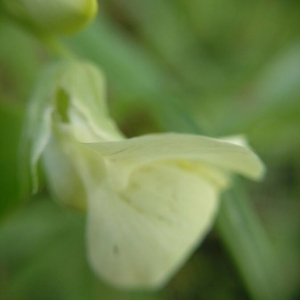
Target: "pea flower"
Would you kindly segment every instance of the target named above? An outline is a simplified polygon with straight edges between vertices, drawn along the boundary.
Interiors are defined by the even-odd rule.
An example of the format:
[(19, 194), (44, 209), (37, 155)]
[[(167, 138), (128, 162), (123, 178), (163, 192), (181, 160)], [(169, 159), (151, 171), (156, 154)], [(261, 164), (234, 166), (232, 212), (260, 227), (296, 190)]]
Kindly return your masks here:
[(170, 278), (183, 264), (203, 239), (212, 226), (220, 202), (219, 193), (230, 185), (230, 174), (237, 173), (256, 180), (261, 178), (264, 168), (260, 160), (248, 147), (244, 146), (241, 139), (215, 139), (197, 135), (172, 133), (147, 135), (130, 139), (126, 139), (109, 116), (105, 100), (105, 86), (104, 77), (98, 69), (89, 63), (68, 61), (55, 64), (43, 75), (30, 104), (28, 114), (27, 135), (31, 143), (30, 150), (31, 169), (35, 190), (37, 186), (37, 163), (41, 161), (50, 190), (54, 198), (65, 205), (85, 210), (87, 214), (87, 245), (88, 259), (95, 272), (108, 282), (118, 287), (131, 288), (157, 288), (166, 283)]

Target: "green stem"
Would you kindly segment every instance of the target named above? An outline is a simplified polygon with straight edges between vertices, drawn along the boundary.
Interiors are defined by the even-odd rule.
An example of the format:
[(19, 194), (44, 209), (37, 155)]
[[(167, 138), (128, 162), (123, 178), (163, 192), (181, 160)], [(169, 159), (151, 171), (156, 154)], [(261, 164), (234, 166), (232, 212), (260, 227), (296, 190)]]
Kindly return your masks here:
[(36, 36), (38, 40), (42, 43), (44, 47), (50, 55), (54, 55), (58, 57), (70, 59), (76, 59), (76, 54), (71, 51), (65, 44), (61, 43), (59, 39), (57, 37), (53, 36)]
[(278, 262), (275, 255), (273, 246), (271, 243), (247, 198), (245, 192), (241, 189), (241, 185), (237, 185), (234, 189), (224, 195), (219, 215), (217, 221), (217, 228), (222, 240), (236, 264), (253, 299), (262, 300), (271, 300), (286, 299), (283, 293), (284, 288), (280, 283)]

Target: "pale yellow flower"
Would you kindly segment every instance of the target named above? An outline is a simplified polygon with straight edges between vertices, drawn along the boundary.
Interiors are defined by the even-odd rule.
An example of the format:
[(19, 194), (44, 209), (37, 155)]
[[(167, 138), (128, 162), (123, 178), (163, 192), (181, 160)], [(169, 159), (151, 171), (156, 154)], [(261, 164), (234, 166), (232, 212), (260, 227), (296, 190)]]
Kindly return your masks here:
[(128, 139), (123, 136), (109, 117), (105, 101), (105, 86), (103, 75), (91, 64), (68, 62), (58, 64), (51, 68), (41, 81), (40, 87), (34, 95), (28, 115), (28, 133), (32, 142), (31, 160), (33, 177), (37, 181), (36, 168), (37, 162), (41, 159), (50, 189), (55, 198), (63, 204), (87, 210), (87, 239), (88, 257), (92, 267), (103, 279), (116, 286), (130, 288), (156, 288), (167, 282), (170, 278), (182, 265), (203, 239), (212, 226), (220, 201), (219, 193), (229, 186), (231, 174), (237, 173), (252, 179), (260, 179), (264, 168), (258, 157), (246, 146), (241, 138), (215, 139), (197, 135), (172, 133), (154, 134)]

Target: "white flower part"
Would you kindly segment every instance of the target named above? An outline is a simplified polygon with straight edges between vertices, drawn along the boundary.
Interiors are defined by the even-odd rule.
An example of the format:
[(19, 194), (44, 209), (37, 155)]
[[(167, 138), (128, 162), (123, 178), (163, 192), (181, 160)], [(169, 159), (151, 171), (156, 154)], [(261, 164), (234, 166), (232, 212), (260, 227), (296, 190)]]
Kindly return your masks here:
[(91, 64), (67, 61), (56, 65), (49, 69), (33, 97), (26, 131), (31, 143), (31, 169), (36, 181), (36, 171), (38, 160), (42, 160), (48, 185), (55, 198), (65, 205), (87, 210), (87, 240), (89, 261), (96, 273), (113, 285), (125, 288), (157, 288), (166, 283), (204, 238), (211, 227), (219, 204), (219, 193), (229, 185), (231, 174), (240, 174), (256, 181), (263, 176), (264, 166), (258, 157), (247, 147), (245, 139), (238, 137), (217, 139), (191, 134), (152, 134), (126, 140), (108, 114), (105, 98), (105, 82), (101, 73)]
[(205, 137), (197, 135), (169, 133), (167, 134), (157, 134), (147, 135), (122, 141), (116, 141), (101, 143), (93, 143), (86, 145), (97, 150), (103, 157), (107, 158), (111, 165), (111, 169), (114, 169), (114, 177), (117, 178), (120, 188), (125, 187), (133, 169), (151, 162), (166, 160), (177, 160), (186, 162), (190, 162), (190, 171), (201, 163), (202, 173), (210, 173), (209, 177), (214, 174), (218, 177), (223, 179), (220, 181), (225, 181), (224, 172), (234, 172), (243, 175), (252, 179), (260, 179), (264, 173), (264, 167), (260, 160), (252, 151), (247, 148), (234, 143), (222, 140)]
[(82, 210), (86, 209), (85, 190), (83, 186), (81, 178), (78, 173), (70, 156), (70, 153), (69, 153), (60, 147), (61, 146), (56, 139), (52, 137), (47, 146), (43, 154), (42, 159), (43, 164), (46, 171), (45, 174), (51, 194), (62, 204), (66, 206)]
[(117, 286), (129, 288), (135, 287), (144, 288), (156, 288), (163, 285), (187, 259), (191, 253), (204, 237), (212, 225), (217, 207), (217, 190), (202, 178), (181, 170), (174, 166), (154, 163), (148, 166), (143, 167), (137, 172), (133, 174), (130, 185), (121, 194), (108, 187), (96, 188), (88, 193), (88, 218), (87, 231), (89, 260), (93, 268), (98, 274), (109, 282)]
[[(87, 189), (88, 225), (87, 230), (89, 259), (94, 270), (109, 282), (119, 287), (132, 288), (156, 288), (163, 285), (187, 259), (189, 255), (203, 239), (212, 225), (219, 203), (219, 192), (228, 186), (230, 173), (239, 173), (253, 179), (260, 179), (265, 169), (258, 157), (247, 148), (230, 142), (189, 134), (156, 134), (120, 141), (87, 144), (86, 151), (91, 150), (94, 164), (83, 163), (78, 166)], [(104, 158), (107, 175), (106, 180), (97, 180), (95, 169), (97, 157)]]
[(231, 135), (233, 136), (220, 137), (219, 139), (226, 142), (232, 143), (237, 145), (242, 146), (249, 148), (251, 148), (250, 147), (246, 138), (244, 135)]

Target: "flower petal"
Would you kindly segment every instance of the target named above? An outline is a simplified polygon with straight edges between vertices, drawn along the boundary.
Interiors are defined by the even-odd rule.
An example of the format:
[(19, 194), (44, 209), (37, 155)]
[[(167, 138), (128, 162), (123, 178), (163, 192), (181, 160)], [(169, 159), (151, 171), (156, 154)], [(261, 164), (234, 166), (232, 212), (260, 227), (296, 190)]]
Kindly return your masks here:
[(30, 100), (26, 121), (23, 140), (26, 141), (22, 147), (28, 149), (29, 161), (33, 184), (33, 191), (36, 192), (38, 187), (38, 176), (37, 168), (39, 160), (46, 148), (51, 136), (59, 134), (53, 130), (61, 131), (61, 128), (69, 127), (69, 131), (80, 141), (88, 142), (123, 139), (121, 134), (108, 114), (105, 97), (105, 84), (103, 75), (97, 68), (90, 64), (85, 62), (61, 61), (53, 64), (46, 68), (41, 74), (36, 88)]
[(197, 135), (187, 134), (178, 134), (172, 133), (170, 134), (157, 134), (147, 135), (122, 141), (87, 144), (87, 145), (96, 149), (111, 162), (116, 165), (116, 170), (119, 166), (126, 165), (127, 170), (137, 167), (150, 162), (175, 159), (181, 159), (204, 162), (216, 167), (241, 174), (252, 179), (260, 179), (264, 173), (264, 165), (256, 155), (252, 151), (245, 147), (229, 142)]
[(163, 285), (186, 260), (190, 254), (197, 246), (207, 233), (211, 226), (218, 206), (217, 189), (200, 177), (176, 166), (162, 163), (153, 163), (139, 169), (133, 173), (127, 189), (120, 193), (108, 185), (100, 185), (94, 180), (86, 181), (88, 185), (88, 228), (87, 226), (89, 260), (94, 270), (111, 284), (121, 287), (132, 288), (155, 288)]
[(28, 145), (28, 155), (30, 159), (29, 162), (32, 180), (32, 188), (33, 192), (36, 192), (38, 188), (38, 173), (37, 175), (38, 162), (50, 139), (52, 134), (51, 131), (51, 120), (54, 109), (52, 102), (54, 95), (53, 82), (53, 78), (55, 78), (57, 71), (55, 67), (52, 66), (48, 68), (40, 75), (39, 82), (30, 100), (28, 107), (26, 120), (23, 132), (23, 136), (24, 144), (21, 145), (25, 151)]
[(65, 153), (63, 148), (59, 147), (61, 146), (53, 137), (49, 143), (42, 156), (42, 161), (43, 165), (47, 171), (45, 174), (51, 193), (60, 203), (70, 207), (76, 208), (82, 210), (86, 209), (86, 202), (85, 191), (80, 177), (75, 167), (72, 163), (69, 153)]
[(220, 137), (221, 140), (227, 142), (241, 146), (249, 148), (249, 145), (247, 140), (245, 136), (243, 135), (234, 135), (230, 136)]

